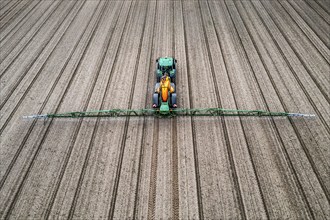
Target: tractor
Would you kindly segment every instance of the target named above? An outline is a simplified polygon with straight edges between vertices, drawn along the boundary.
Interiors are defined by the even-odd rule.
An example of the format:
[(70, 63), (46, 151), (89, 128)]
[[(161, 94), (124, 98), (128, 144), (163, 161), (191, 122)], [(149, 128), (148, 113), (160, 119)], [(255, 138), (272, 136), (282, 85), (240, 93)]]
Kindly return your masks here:
[(171, 57), (161, 57), (157, 59), (156, 60), (156, 68), (155, 72), (157, 80), (157, 82), (160, 82), (161, 77), (166, 73), (168, 74), (170, 78), (172, 83), (175, 83), (176, 73), (176, 65), (177, 61), (175, 58)]

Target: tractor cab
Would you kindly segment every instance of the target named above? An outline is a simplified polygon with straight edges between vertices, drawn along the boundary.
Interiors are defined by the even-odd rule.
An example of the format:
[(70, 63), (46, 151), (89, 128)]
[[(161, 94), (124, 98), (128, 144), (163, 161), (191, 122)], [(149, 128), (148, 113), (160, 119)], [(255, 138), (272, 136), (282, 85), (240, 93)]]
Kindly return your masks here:
[(171, 57), (161, 57), (156, 60), (156, 71), (155, 71), (157, 79), (157, 83), (158, 81), (159, 83), (161, 78), (166, 72), (171, 79), (171, 82), (175, 83), (176, 71), (176, 59), (175, 59)]

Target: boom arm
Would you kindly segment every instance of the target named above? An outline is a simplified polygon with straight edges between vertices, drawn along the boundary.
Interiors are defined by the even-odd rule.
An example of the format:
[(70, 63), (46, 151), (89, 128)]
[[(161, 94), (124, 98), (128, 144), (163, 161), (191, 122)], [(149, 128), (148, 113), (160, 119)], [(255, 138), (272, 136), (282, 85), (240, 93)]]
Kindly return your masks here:
[(35, 118), (39, 119), (56, 118), (71, 118), (94, 117), (120, 117), (143, 116), (170, 117), (181, 116), (245, 116), (272, 117), (276, 116), (297, 117), (313, 117), (316, 115), (310, 114), (293, 113), (281, 112), (271, 112), (260, 110), (240, 110), (232, 109), (214, 108), (192, 109), (186, 109), (171, 109), (170, 111), (162, 112), (157, 109), (140, 109), (136, 110), (132, 109), (121, 109), (101, 110), (81, 112), (72, 112), (53, 114), (45, 114), (39, 115), (23, 116), (23, 118), (33, 119)]

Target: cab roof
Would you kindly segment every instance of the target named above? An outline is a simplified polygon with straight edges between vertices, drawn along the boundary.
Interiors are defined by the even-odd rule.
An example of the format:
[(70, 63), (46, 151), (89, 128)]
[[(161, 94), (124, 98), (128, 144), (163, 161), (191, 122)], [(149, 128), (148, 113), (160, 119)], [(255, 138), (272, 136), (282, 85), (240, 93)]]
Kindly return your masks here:
[(173, 64), (173, 58), (171, 57), (163, 57), (159, 58), (159, 62), (158, 60), (160, 66), (172, 66)]

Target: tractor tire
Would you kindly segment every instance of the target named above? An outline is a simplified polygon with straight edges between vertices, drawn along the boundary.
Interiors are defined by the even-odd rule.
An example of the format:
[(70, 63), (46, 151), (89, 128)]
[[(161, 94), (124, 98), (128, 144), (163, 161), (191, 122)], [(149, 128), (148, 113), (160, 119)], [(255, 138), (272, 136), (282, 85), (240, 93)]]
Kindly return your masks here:
[(171, 106), (172, 108), (174, 104), (178, 104), (176, 102), (176, 93), (172, 93), (171, 96)]
[(158, 93), (154, 93), (153, 96), (153, 104), (155, 104), (158, 109), (159, 106), (159, 94)]

